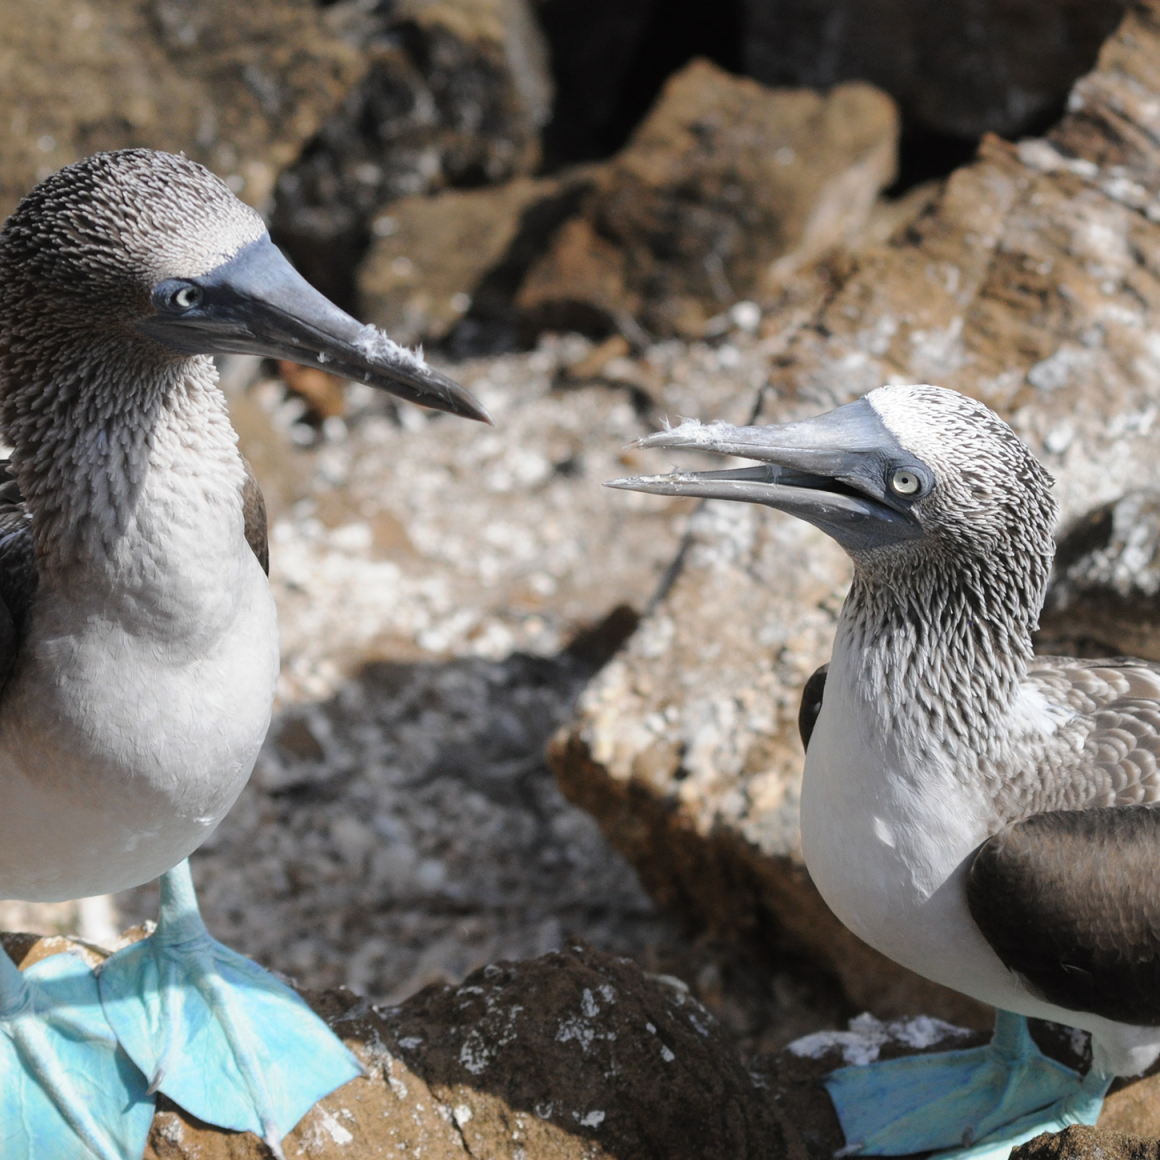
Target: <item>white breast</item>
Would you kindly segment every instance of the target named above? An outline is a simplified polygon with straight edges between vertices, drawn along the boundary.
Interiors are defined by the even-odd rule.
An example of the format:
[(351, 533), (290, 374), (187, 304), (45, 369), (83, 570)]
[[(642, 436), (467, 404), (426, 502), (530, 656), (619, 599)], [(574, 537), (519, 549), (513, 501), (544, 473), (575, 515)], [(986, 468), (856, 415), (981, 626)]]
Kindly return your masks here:
[(42, 585), (33, 608), (29, 634), (0, 708), (0, 898), (59, 900), (119, 890), (154, 878), (202, 844), (244, 787), (268, 726), (278, 669), (278, 633), (275, 606), (262, 569), (245, 541), (241, 509), (239, 461), (236, 471), (159, 471), (151, 474), (131, 527), (108, 560)]
[[(973, 852), (991, 835), (993, 810), (980, 792), (936, 760), (920, 766), (902, 756), (876, 729), (840, 648), (836, 648), (828, 675), (822, 708), (808, 749), (802, 795), (801, 816), (803, 851), (810, 874), (828, 905), (854, 933), (888, 957), (923, 976), (996, 1007), (1091, 1031), (1097, 1061), (1106, 1074), (1135, 1075), (1160, 1056), (1160, 1028), (1134, 1028), (1085, 1013), (1065, 1010), (1036, 998), (995, 954), (970, 917), (964, 884)], [(1036, 705), (1016, 704), (1015, 721), (1053, 731), (1060, 717)]]
[(843, 657), (836, 652), (828, 675), (823, 706), (807, 754), (801, 810), (803, 852), (812, 877), (826, 901), (845, 925), (880, 952), (926, 977), (991, 1003), (1011, 990), (1015, 982), (970, 919), (963, 883), (971, 854), (990, 834), (991, 808), (980, 792), (956, 777), (944, 762), (932, 759), (920, 768), (877, 732)]

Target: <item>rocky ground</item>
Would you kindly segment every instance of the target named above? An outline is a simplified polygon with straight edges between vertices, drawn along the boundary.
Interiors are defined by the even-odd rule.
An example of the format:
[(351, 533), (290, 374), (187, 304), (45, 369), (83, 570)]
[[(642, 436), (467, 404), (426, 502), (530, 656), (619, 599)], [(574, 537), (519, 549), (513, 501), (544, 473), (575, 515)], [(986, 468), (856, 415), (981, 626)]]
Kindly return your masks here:
[[(321, 1100), (283, 1142), (286, 1156), (311, 1158), (416, 1155), (445, 1160), (611, 1160), (624, 1157), (696, 1160), (827, 1160), (843, 1145), (842, 1131), (820, 1080), (831, 1069), (911, 1054), (978, 1046), (987, 1036), (923, 1016), (884, 1022), (863, 1014), (847, 1030), (814, 1032), (778, 1050), (744, 1060), (727, 1030), (675, 976), (648, 974), (630, 959), (602, 954), (573, 939), (534, 960), (487, 965), (458, 985), (433, 985), (396, 1006), (374, 1006), (348, 991), (304, 992), (304, 997), (361, 1059), (367, 1072)], [(1022, 1155), (1146, 1157), (1155, 1152), (1156, 1113), (1160, 1076), (1112, 1090), (1096, 1129), (1074, 1129), (1058, 1138), (1042, 1137)], [(161, 1098), (145, 1155), (148, 1160), (267, 1160), (270, 1152), (254, 1135), (214, 1130)], [(23, 966), (71, 949), (96, 964), (101, 954), (64, 938), (5, 938), (5, 948)], [(1040, 1023), (1032, 1029), (1042, 1050), (1071, 1067), (1087, 1062), (1066, 1029)]]

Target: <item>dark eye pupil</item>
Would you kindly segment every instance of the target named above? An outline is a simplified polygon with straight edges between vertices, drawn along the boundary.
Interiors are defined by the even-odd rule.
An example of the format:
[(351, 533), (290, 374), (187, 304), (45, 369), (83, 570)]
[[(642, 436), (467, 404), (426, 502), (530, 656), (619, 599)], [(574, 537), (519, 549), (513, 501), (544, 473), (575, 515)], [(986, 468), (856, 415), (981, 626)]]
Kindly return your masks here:
[(183, 287), (177, 291), (174, 297), (174, 301), (177, 306), (181, 308), (190, 308), (198, 302), (200, 295), (196, 288), (192, 287)]

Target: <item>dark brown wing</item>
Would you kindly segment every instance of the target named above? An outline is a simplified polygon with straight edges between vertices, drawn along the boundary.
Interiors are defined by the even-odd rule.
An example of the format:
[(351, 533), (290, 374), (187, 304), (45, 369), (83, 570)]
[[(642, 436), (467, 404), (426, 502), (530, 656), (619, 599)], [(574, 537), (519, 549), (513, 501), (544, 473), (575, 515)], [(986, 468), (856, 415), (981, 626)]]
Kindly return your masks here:
[(808, 750), (809, 742), (822, 706), (824, 691), (829, 664), (824, 664), (813, 673), (804, 686), (798, 717), (798, 727), (804, 749)]
[(267, 575), (269, 574), (268, 528), (266, 508), (263, 495), (256, 476), (249, 462), (243, 457), (245, 472), (245, 479), (242, 496), (245, 536), (248, 543)]
[(31, 536), (31, 528), (25, 504), (17, 483), (10, 471), (8, 461), (4, 460), (0, 462), (0, 690), (11, 674), (25, 629), (28, 612), (38, 585), (38, 578)]
[(1136, 1025), (1160, 1026), (1160, 810), (1144, 805), (1041, 813), (1008, 826), (978, 849), (968, 875), (967, 896), (972, 917), (1003, 962), (1025, 978), (1033, 990), (1049, 1001), (1067, 1009), (1093, 1012), (1109, 1019)]

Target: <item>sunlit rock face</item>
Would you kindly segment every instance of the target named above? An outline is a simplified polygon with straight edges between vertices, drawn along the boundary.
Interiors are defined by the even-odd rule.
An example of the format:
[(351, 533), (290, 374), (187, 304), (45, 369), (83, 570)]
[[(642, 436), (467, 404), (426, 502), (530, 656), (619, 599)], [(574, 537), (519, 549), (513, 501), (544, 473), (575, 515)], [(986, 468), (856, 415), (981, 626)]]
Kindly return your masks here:
[(191, 5), (169, 0), (144, 5), (133, 0), (52, 0), (29, 8), (16, 1), (4, 5), (7, 83), (0, 101), (0, 217), (6, 216), (37, 181), (64, 165), (101, 150), (139, 146), (184, 153), (218, 173), (244, 201), (266, 211), (279, 173), (290, 163), (366, 72), (366, 58), (332, 31), (312, 0), (258, 0), (240, 6), (219, 0)]

